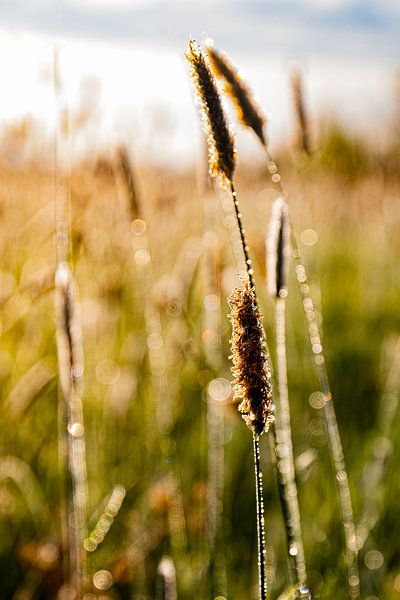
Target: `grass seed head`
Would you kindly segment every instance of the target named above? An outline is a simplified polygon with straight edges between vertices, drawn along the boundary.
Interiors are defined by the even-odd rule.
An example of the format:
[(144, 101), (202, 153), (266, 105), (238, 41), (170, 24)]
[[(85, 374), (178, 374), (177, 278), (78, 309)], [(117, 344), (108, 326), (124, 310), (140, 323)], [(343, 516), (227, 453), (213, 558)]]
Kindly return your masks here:
[(228, 300), (231, 309), (230, 318), (232, 325), (232, 332), (231, 345), (233, 365), (232, 369), (235, 398), (242, 400), (238, 407), (246, 423), (256, 437), (260, 436), (264, 431), (268, 431), (270, 425), (274, 419), (272, 411), (272, 398), (271, 375), (268, 353), (266, 348), (261, 320), (261, 316), (257, 307), (255, 295), (248, 282), (244, 281), (241, 289), (234, 289)]
[(264, 129), (267, 121), (265, 116), (260, 108), (256, 103), (253, 95), (250, 89), (234, 66), (228, 59), (225, 53), (220, 53), (213, 46), (208, 46), (208, 54), (212, 68), (216, 75), (224, 80), (226, 93), (231, 97), (236, 109), (239, 121), (245, 126), (253, 130), (263, 145), (266, 144)]
[(63, 262), (58, 265), (55, 275), (56, 303), (58, 327), (57, 328), (58, 346), (59, 372), (61, 387), (65, 396), (69, 397), (72, 392), (78, 392), (82, 385), (83, 359), (81, 332), (79, 320), (75, 281), (68, 263)]
[(302, 148), (306, 154), (310, 155), (312, 152), (312, 146), (310, 138), (309, 124), (309, 120), (306, 108), (302, 83), (301, 73), (297, 70), (293, 70), (291, 76), (291, 83), (294, 106), (297, 123), (297, 145)]
[(287, 286), (288, 268), (290, 253), (290, 227), (288, 217), (288, 208), (286, 202), (282, 197), (278, 197), (275, 201), (272, 207), (272, 212), (266, 246), (267, 254), (267, 285), (269, 294), (273, 297), (279, 298), (283, 293)]
[(229, 128), (227, 119), (224, 112), (216, 81), (208, 64), (207, 58), (198, 45), (191, 39), (185, 55), (191, 66), (191, 75), (202, 110), (207, 137), (210, 175), (214, 176), (218, 175), (224, 180), (225, 178), (231, 181), (234, 174), (236, 154), (234, 144), (234, 138)]

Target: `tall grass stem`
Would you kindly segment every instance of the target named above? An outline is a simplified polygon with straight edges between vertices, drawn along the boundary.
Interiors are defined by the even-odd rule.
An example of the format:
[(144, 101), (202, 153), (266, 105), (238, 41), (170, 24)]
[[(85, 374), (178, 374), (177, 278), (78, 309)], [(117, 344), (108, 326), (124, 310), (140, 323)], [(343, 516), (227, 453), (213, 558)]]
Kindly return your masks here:
[[(83, 410), (81, 398), (82, 391), (83, 355), (79, 317), (75, 293), (75, 283), (67, 263), (62, 263), (57, 268), (56, 277), (57, 348), (61, 394), (66, 418), (66, 446), (69, 483), (68, 504), (69, 502), (68, 529), (70, 581), (76, 590), (77, 598), (80, 599), (87, 581), (86, 554), (84, 548), (84, 541), (86, 537), (87, 507), (87, 481)], [(64, 445), (64, 433), (61, 438)]]
[(291, 433), (286, 352), (286, 301), (281, 291), (281, 297), (275, 300), (276, 336), (277, 372), (278, 388), (276, 418), (276, 426), (278, 470), (281, 474), (284, 484), (284, 493), (287, 505), (288, 519), (287, 533), (288, 541), (288, 555), (296, 576), (295, 582), (304, 588), (307, 579), (302, 532), (294, 463), (292, 437)]
[(254, 461), (255, 473), (256, 495), (256, 509), (257, 529), (258, 551), (259, 592), (260, 600), (267, 600), (267, 588), (265, 562), (266, 549), (265, 538), (265, 529), (264, 506), (263, 494), (262, 475), (260, 459), (259, 437), (253, 433), (253, 441)]

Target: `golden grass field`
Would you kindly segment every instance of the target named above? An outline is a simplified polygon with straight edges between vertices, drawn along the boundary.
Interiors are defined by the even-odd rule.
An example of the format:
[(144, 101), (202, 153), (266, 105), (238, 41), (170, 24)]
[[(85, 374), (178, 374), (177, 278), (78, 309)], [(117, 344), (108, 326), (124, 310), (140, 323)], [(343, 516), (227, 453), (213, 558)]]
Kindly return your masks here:
[[(115, 150), (76, 165), (60, 184), (70, 203), (69, 257), (76, 284), (84, 357), (82, 400), (85, 424), (88, 502), (85, 520), (86, 599), (257, 598), (257, 557), (251, 436), (235, 407), (230, 386), (228, 295), (239, 284), (230, 234), (235, 225), (225, 190), (209, 185), (203, 172), (140, 163), (131, 165), (140, 212), (134, 215)], [(356, 528), (367, 514), (370, 524), (376, 521), (359, 553), (361, 597), (366, 600), (395, 600), (400, 595), (400, 563), (398, 537), (400, 477), (398, 403), (400, 379), (400, 237), (400, 190), (398, 145), (384, 155), (333, 126), (319, 141), (316, 152), (309, 157), (283, 147), (277, 157), (320, 325), (351, 489)], [(55, 172), (32, 162), (17, 166), (7, 157), (0, 165), (0, 385), (0, 597), (21, 600), (77, 597), (68, 585), (68, 547), (63, 536), (62, 515), (68, 494), (59, 460), (60, 432), (55, 303)], [(324, 423), (300, 299), (292, 266), (288, 285), (287, 348), (292, 432), (308, 578), (313, 599), (347, 598), (343, 536)], [(261, 158), (247, 164), (239, 149), (237, 186), (273, 365), (275, 361), (273, 304), (265, 288), (265, 237), (275, 192)], [(261, 439), (267, 543), (267, 575), (271, 598), (278, 598), (289, 586), (284, 530), (267, 433)], [(207, 388), (217, 381), (219, 416), (218, 460), (224, 464), (216, 550), (209, 552), (209, 439)]]

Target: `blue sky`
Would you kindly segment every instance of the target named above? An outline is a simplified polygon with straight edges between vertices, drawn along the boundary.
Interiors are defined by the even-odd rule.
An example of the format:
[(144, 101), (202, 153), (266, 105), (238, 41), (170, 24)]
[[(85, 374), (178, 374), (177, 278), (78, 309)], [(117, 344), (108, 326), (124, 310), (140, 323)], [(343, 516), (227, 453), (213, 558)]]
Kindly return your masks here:
[(279, 50), (294, 55), (315, 54), (340, 54), (353, 53), (364, 57), (396, 62), (400, 54), (400, 0), (204, 0), (200, 1), (180, 0), (2, 0), (0, 7), (0, 15), (2, 26), (8, 30), (24, 29), (55, 35), (127, 41), (163, 45), (173, 48), (183, 47), (189, 34), (197, 38), (205, 31), (217, 40), (220, 45), (251, 51)]

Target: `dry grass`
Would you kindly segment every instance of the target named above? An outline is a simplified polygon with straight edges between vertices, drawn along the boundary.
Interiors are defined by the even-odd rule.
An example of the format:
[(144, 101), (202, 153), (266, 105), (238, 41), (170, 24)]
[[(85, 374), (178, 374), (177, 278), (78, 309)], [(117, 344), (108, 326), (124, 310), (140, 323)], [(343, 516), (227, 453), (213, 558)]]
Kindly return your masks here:
[[(146, 303), (133, 268), (134, 244), (127, 196), (105, 161), (72, 172), (72, 261), (79, 290), (85, 358), (85, 385), (83, 397), (87, 437), (90, 529), (95, 528), (111, 489), (120, 484), (126, 488), (126, 497), (107, 536), (91, 558), (90, 575), (108, 570), (115, 584), (104, 595), (123, 597), (124, 592), (153, 598), (158, 565), (164, 555), (171, 554), (168, 517), (171, 513), (171, 487), (159, 470), (164, 451), (154, 427), (154, 413), (143, 316)], [(55, 331), (52, 305), (54, 265), (53, 174), (34, 167), (19, 170), (0, 167), (1, 197), (1, 340), (2, 420), (0, 440), (2, 456), (18, 456), (37, 478), (54, 526), (43, 534), (36, 533), (24, 501), (8, 479), (1, 487), (3, 540), (0, 545), (1, 568), (8, 573), (1, 592), (8, 598), (34, 572), (50, 591), (60, 579), (58, 508), (57, 419), (54, 371)], [(351, 481), (359, 482), (377, 431), (375, 407), (380, 387), (378, 356), (383, 337), (400, 330), (397, 295), (400, 211), (398, 207), (399, 183), (377, 171), (355, 179), (351, 185), (338, 175), (326, 173), (316, 162), (300, 169), (282, 162), (292, 213), (309, 271), (321, 277), (323, 296), (313, 299), (324, 315), (324, 327), (330, 343), (326, 357), (338, 402), (338, 417), (342, 430)], [(196, 245), (202, 236), (203, 208), (194, 173), (179, 174), (148, 167), (137, 167), (135, 180), (143, 204), (166, 351), (176, 437), (176, 462), (180, 474), (193, 570), (200, 595), (206, 597), (209, 580), (201, 568), (205, 561), (206, 470), (205, 415), (201, 395), (211, 378), (229, 379), (227, 306), (223, 300), (235, 284), (235, 270), (223, 214), (215, 200), (215, 228), (220, 240), (218, 268), (221, 273), (221, 366), (218, 375), (203, 359), (201, 336), (201, 285), (194, 255), (180, 253), (189, 239)], [(342, 576), (341, 547), (326, 450), (326, 437), (315, 401), (308, 398), (318, 388), (312, 373), (298, 301), (293, 294), (288, 298), (288, 336), (293, 340), (288, 351), (294, 444), (300, 454), (313, 449), (318, 457), (298, 475), (311, 589), (323, 598), (344, 597), (346, 586)], [(228, 398), (223, 403), (226, 439), (225, 450), (226, 475), (222, 529), (229, 594), (238, 599), (250, 597), (255, 577), (254, 527), (248, 494), (252, 481), (242, 425)], [(394, 444), (382, 493), (382, 517), (360, 558), (361, 578), (366, 594), (395, 599), (394, 581), (399, 572), (395, 534), (398, 510), (392, 499), (398, 496), (397, 475), (399, 452)], [(239, 168), (236, 183), (253, 252), (255, 278), (263, 282), (265, 228), (275, 193), (261, 167)], [(264, 491), (271, 512), (269, 540), (275, 554), (268, 563), (267, 577), (274, 580), (271, 590), (275, 597), (285, 588), (283, 529), (268, 459)], [(26, 384), (23, 412), (14, 406), (22, 377), (49, 364), (41, 386)], [(269, 339), (273, 339), (272, 305), (261, 282), (257, 289)], [(385, 559), (378, 571), (369, 568), (367, 552), (378, 550)], [(362, 490), (353, 486), (356, 517), (361, 514)], [(40, 562), (50, 532), (53, 536), (49, 563)], [(184, 273), (186, 284), (180, 292), (171, 274)], [(179, 597), (189, 598), (192, 591), (177, 579)], [(395, 441), (398, 431), (396, 421), (388, 437)]]

